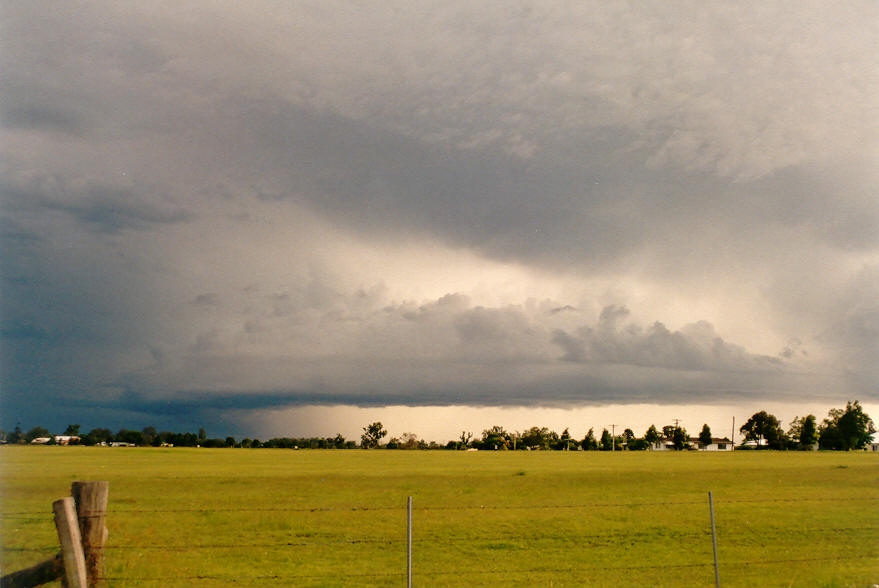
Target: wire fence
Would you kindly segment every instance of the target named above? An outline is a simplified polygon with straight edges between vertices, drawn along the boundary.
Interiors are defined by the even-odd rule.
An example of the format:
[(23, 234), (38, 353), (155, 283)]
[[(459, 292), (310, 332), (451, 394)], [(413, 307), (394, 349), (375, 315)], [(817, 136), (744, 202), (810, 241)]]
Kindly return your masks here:
[[(429, 552), (439, 544), (445, 549), (462, 549), (501, 542), (491, 554), (522, 549), (542, 549), (542, 543), (558, 549), (604, 546), (619, 550), (657, 547), (656, 528), (661, 529), (662, 542), (690, 545), (699, 561), (650, 563), (640, 560), (616, 564), (617, 559), (560, 565), (553, 558), (540, 565), (501, 565), (497, 557), (472, 559), (475, 565), (434, 565), (427, 556), (419, 560), (415, 575), (429, 585), (444, 578), (514, 578), (648, 572), (669, 573), (712, 569), (707, 501), (701, 500), (578, 503), (574, 504), (472, 504), (415, 506), (414, 515), (416, 522), (435, 513), (439, 518), (424, 523), (414, 537), (415, 549)], [(136, 574), (134, 565), (113, 566), (113, 554), (169, 552), (179, 554), (215, 551), (225, 554), (258, 550), (335, 549), (341, 546), (366, 546), (399, 550), (401, 557), (409, 540), (400, 527), (399, 534), (371, 537), (343, 535), (350, 530), (343, 527), (331, 531), (315, 532), (314, 536), (280, 539), (250, 540), (229, 536), (196, 543), (189, 541), (125, 541), (126, 533), (120, 532), (121, 541), (103, 546), (111, 563), (103, 580), (112, 584), (191, 583), (253, 584), (258, 583), (295, 583), (307, 580), (345, 580), (355, 585), (370, 581), (391, 582), (408, 577), (405, 569), (381, 571), (334, 569), (330, 572), (316, 572), (264, 573), (245, 567), (233, 573)], [(879, 554), (874, 547), (879, 536), (879, 517), (871, 516), (862, 524), (798, 526), (797, 534), (835, 534), (857, 539), (864, 547), (859, 551), (844, 550), (795, 556), (773, 556), (764, 549), (779, 545), (778, 536), (786, 531), (784, 526), (773, 525), (772, 520), (760, 520), (758, 526), (723, 524), (717, 526), (720, 545), (736, 555), (720, 563), (725, 573), (746, 574), (755, 567), (854, 562), (879, 572)], [(682, 506), (690, 518), (697, 520), (701, 513), (705, 520), (680, 528), (659, 524), (591, 532), (548, 531), (518, 536), (503, 524), (501, 530), (479, 523), (479, 513), (517, 513), (514, 522), (528, 518), (523, 513), (541, 513), (633, 509), (655, 509), (667, 512)], [(325, 506), (281, 505), (273, 507), (161, 508), (115, 508), (93, 515), (128, 521), (160, 515), (290, 514), (296, 517), (331, 514), (346, 517), (352, 514), (406, 513), (407, 505), (345, 505)], [(879, 497), (810, 497), (714, 500), (716, 509), (734, 505), (805, 505), (810, 503), (866, 505), (871, 512)], [(52, 521), (49, 513), (26, 511), (0, 512), (0, 517), (16, 524), (40, 524)], [(465, 519), (455, 521), (459, 526), (470, 521), (475, 531), (462, 536), (451, 535), (444, 527), (452, 513), (462, 513)], [(6, 545), (1, 550), (10, 553), (52, 553), (58, 545)], [(739, 557), (740, 550), (730, 549), (741, 542), (760, 557)]]

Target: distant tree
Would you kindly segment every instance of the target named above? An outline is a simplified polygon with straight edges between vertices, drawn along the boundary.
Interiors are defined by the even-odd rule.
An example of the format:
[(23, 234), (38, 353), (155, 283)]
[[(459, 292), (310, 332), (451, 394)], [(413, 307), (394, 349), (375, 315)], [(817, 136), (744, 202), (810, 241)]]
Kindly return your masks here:
[(644, 437), (644, 441), (648, 443), (651, 447), (652, 446), (659, 442), (662, 438), (659, 433), (655, 425), (651, 425), (646, 432)]
[(622, 437), (625, 444), (625, 449), (631, 449), (632, 442), (636, 439), (634, 432), (631, 428), (626, 428), (623, 433)]
[(794, 417), (787, 433), (787, 437), (792, 448), (809, 449), (813, 447), (818, 441), (817, 422), (815, 416), (810, 414), (805, 417)]
[(224, 443), (225, 447), (235, 447), (236, 443), (236, 442), (234, 438), (235, 437), (227, 436)]
[(558, 434), (545, 427), (539, 427), (535, 426), (522, 433), (521, 440), (522, 445), (526, 447), (536, 447), (540, 449), (551, 449), (559, 440)]
[(199, 445), (199, 440), (195, 433), (187, 432), (177, 435), (175, 438), (174, 445), (178, 446), (189, 447), (194, 447)]
[(490, 450), (495, 449), (509, 449), (510, 434), (500, 425), (496, 425), (483, 431), (480, 444), (482, 449), (486, 449)]
[(672, 434), (672, 440), (675, 450), (681, 450), (689, 446), (687, 433), (685, 429), (681, 427), (677, 426), (674, 430)]
[(797, 439), (800, 446), (804, 448), (812, 448), (818, 441), (818, 434), (816, 421), (816, 417), (810, 414), (803, 418), (800, 434)]
[(258, 448), (262, 447), (262, 442), (258, 439), (256, 438), (251, 441), (251, 448)]
[(613, 447), (613, 441), (611, 435), (607, 429), (603, 429), (600, 442), (600, 449), (603, 451), (610, 451)]
[(156, 446), (160, 444), (157, 430), (151, 426), (147, 426), (141, 431), (142, 435), (143, 444), (149, 446), (156, 445)]
[(768, 447), (774, 449), (779, 449), (783, 447), (784, 439), (784, 433), (781, 428), (780, 423), (776, 417), (763, 410), (751, 416), (745, 424), (740, 427), (740, 432), (744, 434), (745, 441), (754, 440), (759, 448), (762, 444), (764, 438)]
[(560, 436), (559, 436), (556, 448), (562, 450), (569, 451), (567, 450), (575, 449), (579, 447), (579, 442), (571, 436), (568, 428), (565, 428)]
[(25, 435), (25, 442), (30, 443), (35, 439), (43, 437), (50, 437), (51, 435), (49, 431), (43, 427), (37, 426), (29, 430)]
[(399, 449), (401, 446), (401, 440), (396, 437), (391, 437), (387, 444), (385, 445), (386, 449)]
[(198, 433), (198, 440), (200, 441), (204, 441), (207, 437), (206, 432), (204, 428), (199, 428)]
[(599, 446), (597, 441), (595, 438), (593, 428), (590, 428), (581, 443), (582, 449), (589, 451), (598, 450)]
[(863, 448), (876, 430), (873, 421), (863, 410), (858, 400), (848, 402), (845, 409), (831, 409), (819, 429), (819, 443), (821, 448), (842, 450), (859, 449)]
[(86, 435), (82, 436), (81, 443), (84, 445), (96, 445), (100, 443), (105, 443), (111, 441), (113, 438), (113, 434), (109, 429), (99, 428), (94, 428), (87, 433)]
[(676, 426), (672, 425), (667, 425), (662, 428), (663, 433), (663, 437), (668, 440), (672, 440)]
[(627, 443), (627, 449), (634, 451), (646, 450), (650, 448), (650, 444), (646, 440), (642, 438), (635, 438)]
[(20, 426), (17, 424), (12, 433), (7, 433), (7, 443), (12, 444), (19, 444), (24, 442), (25, 438)]
[(69, 436), (80, 436), (80, 424), (69, 424), (62, 435)]
[(338, 449), (342, 449), (346, 448), (346, 441), (344, 437), (341, 433), (337, 433), (337, 434), (332, 440), (332, 444), (334, 448)]
[(409, 432), (403, 433), (399, 446), (403, 449), (416, 449), (418, 446), (418, 438), (416, 434)]
[(383, 427), (382, 422), (375, 422), (363, 428), (364, 432), (361, 437), (361, 445), (365, 448), (375, 448), (379, 446), (381, 439), (387, 435), (387, 431)]
[(702, 428), (699, 435), (699, 441), (700, 445), (705, 446), (709, 446), (712, 442), (712, 435), (709, 427), (706, 422)]
[(469, 448), (472, 437), (472, 432), (462, 431), (459, 437), (457, 449), (464, 449)]
[(143, 436), (142, 432), (133, 430), (121, 429), (115, 434), (113, 440), (115, 441), (139, 446), (144, 444), (143, 441)]

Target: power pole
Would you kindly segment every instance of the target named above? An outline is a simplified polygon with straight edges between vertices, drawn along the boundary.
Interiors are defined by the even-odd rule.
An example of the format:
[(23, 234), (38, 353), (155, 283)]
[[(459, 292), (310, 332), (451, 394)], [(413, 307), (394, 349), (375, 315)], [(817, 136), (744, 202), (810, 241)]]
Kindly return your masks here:
[(735, 429), (735, 415), (734, 417), (733, 415), (732, 420), (731, 445), (733, 452), (735, 447), (734, 441)]
[(612, 430), (612, 451), (615, 451), (615, 424), (611, 424)]

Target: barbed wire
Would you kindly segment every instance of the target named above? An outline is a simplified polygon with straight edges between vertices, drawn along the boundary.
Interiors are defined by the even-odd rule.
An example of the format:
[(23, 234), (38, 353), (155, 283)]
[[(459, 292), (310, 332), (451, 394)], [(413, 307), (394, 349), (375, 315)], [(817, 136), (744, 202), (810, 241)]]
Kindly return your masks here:
[[(476, 575), (496, 575), (503, 576), (545, 574), (571, 574), (601, 571), (667, 570), (672, 569), (705, 568), (712, 567), (713, 562), (706, 563), (611, 566), (606, 565), (519, 569), (464, 569), (416, 570), (415, 576), (422, 577), (453, 575), (459, 576)], [(145, 577), (105, 576), (98, 579), (109, 581), (121, 581), (154, 582), (211, 580), (231, 582), (262, 580), (285, 580), (335, 578), (362, 578), (373, 577), (377, 578), (406, 577), (406, 572), (360, 572), (358, 573), (304, 574), (281, 575), (277, 574), (244, 576), (216, 575), (207, 574), (187, 576)], [(876, 554), (823, 557), (794, 558), (724, 562), (719, 565), (726, 569), (738, 567), (800, 563), (810, 563), (834, 561), (851, 561), (865, 559), (879, 559)]]
[[(284, 548), (289, 547), (305, 547), (335, 545), (378, 544), (405, 544), (408, 540), (404, 538), (379, 538), (333, 539), (327, 538), (326, 540), (310, 541), (286, 541), (224, 544), (220, 543), (208, 544), (133, 544), (107, 545), (93, 549), (106, 551), (135, 549), (189, 551), (208, 549)], [(519, 537), (515, 536), (482, 535), (463, 537), (451, 537), (439, 535), (423, 535), (415, 537), (415, 543), (434, 542), (446, 544), (467, 544), (503, 540), (525, 540), (531, 543), (546, 541), (565, 541), (578, 542), (588, 539), (603, 539), (610, 540), (623, 538), (634, 539), (650, 539), (648, 532), (628, 532), (618, 531), (591, 534), (561, 535), (531, 535)], [(797, 529), (801, 533), (824, 532), (859, 532), (864, 531), (879, 532), (879, 527), (866, 526), (864, 527), (818, 527)], [(4, 547), (1, 551), (12, 552), (44, 552), (57, 551), (59, 546), (28, 546), (26, 547)], [(669, 533), (666, 538), (708, 537), (711, 533), (709, 529)], [(735, 539), (748, 534), (740, 532), (721, 532), (722, 536), (727, 539)], [(777, 531), (781, 529), (744, 529), (752, 534), (770, 531)]]
[[(79, 518), (97, 518), (117, 514), (195, 513), (254, 512), (290, 512), (313, 513), (373, 511), (406, 511), (407, 505), (383, 505), (373, 506), (353, 505), (355, 506), (315, 507), (221, 507), (213, 508), (113, 509), (93, 512), (87, 515), (79, 515)], [(541, 510), (564, 509), (611, 508), (686, 505), (704, 505), (708, 501), (703, 500), (632, 502), (619, 503), (613, 502), (539, 505), (491, 504), (413, 506), (415, 511), (480, 510)], [(714, 498), (715, 505), (745, 503), (749, 504), (762, 503), (846, 502), (879, 501), (879, 497), (826, 497), (733, 499)], [(6, 518), (48, 516), (53, 513), (42, 511), (20, 511), (18, 512), (0, 512), (0, 517)]]

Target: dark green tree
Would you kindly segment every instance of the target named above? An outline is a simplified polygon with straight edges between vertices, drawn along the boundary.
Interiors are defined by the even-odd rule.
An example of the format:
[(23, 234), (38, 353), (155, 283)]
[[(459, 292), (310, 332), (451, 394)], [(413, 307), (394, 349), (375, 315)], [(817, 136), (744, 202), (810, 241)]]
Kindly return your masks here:
[(592, 428), (590, 428), (581, 443), (582, 449), (589, 451), (597, 450), (599, 448), (597, 440), (595, 439), (594, 432)]
[(158, 433), (154, 426), (147, 426), (141, 431), (142, 437), (142, 441), (145, 446), (158, 446), (160, 443)]
[(706, 422), (703, 426), (700, 432), (699, 439), (699, 443), (703, 446), (709, 446), (712, 442), (712, 435), (709, 427)]
[(816, 417), (810, 414), (803, 418), (800, 434), (797, 440), (801, 448), (812, 448), (818, 441), (818, 435)]
[(545, 427), (539, 427), (535, 426), (522, 433), (520, 441), (524, 446), (546, 450), (554, 447), (559, 440), (558, 434)]
[(662, 439), (662, 437), (657, 429), (655, 425), (651, 425), (648, 429), (645, 434), (644, 439), (650, 446), (654, 445)]
[(7, 435), (7, 443), (12, 444), (19, 444), (24, 442), (25, 438), (20, 426), (17, 424), (13, 432)]
[(469, 448), (472, 437), (472, 432), (462, 431), (459, 437), (457, 448), (460, 449), (464, 449)]
[(576, 445), (573, 439), (572, 439), (568, 428), (565, 428), (555, 444), (554, 449), (563, 450), (569, 450), (572, 445)]
[(612, 437), (610, 433), (607, 429), (603, 429), (600, 442), (600, 449), (603, 451), (611, 451), (613, 447), (613, 441)]
[(787, 437), (792, 448), (809, 449), (813, 447), (818, 441), (817, 422), (815, 416), (810, 414), (805, 417), (795, 417), (792, 421), (787, 433)]
[(499, 449), (509, 449), (510, 434), (500, 425), (495, 425), (488, 429), (483, 431), (480, 444), (482, 449), (490, 450)]
[(85, 436), (82, 437), (81, 441), (83, 445), (96, 445), (100, 443), (105, 443), (111, 441), (113, 438), (112, 432), (108, 429), (98, 428), (94, 428), (88, 432)]
[(679, 426), (674, 428), (671, 439), (676, 450), (681, 450), (689, 446), (688, 439), (686, 430)]
[(25, 435), (25, 442), (30, 443), (35, 439), (45, 437), (50, 437), (51, 435), (49, 431), (43, 427), (37, 426), (29, 430)]
[(67, 436), (80, 436), (80, 424), (69, 424), (62, 435)]
[(850, 450), (863, 448), (876, 430), (873, 421), (863, 410), (858, 400), (848, 402), (845, 409), (831, 409), (819, 429), (819, 445), (824, 449)]
[(625, 444), (625, 449), (632, 449), (632, 445), (636, 438), (634, 433), (631, 428), (626, 428), (623, 433), (622, 437)]
[(133, 430), (120, 429), (114, 437), (114, 441), (138, 446), (143, 445), (143, 436), (142, 432)]
[(387, 435), (387, 431), (383, 427), (382, 422), (375, 422), (363, 428), (364, 432), (361, 437), (361, 446), (364, 448), (374, 448), (378, 447), (382, 439)]
[(783, 448), (785, 435), (781, 428), (780, 423), (776, 417), (763, 410), (751, 416), (745, 424), (740, 427), (740, 432), (744, 434), (745, 441), (754, 440), (757, 444), (758, 448), (763, 445), (763, 439), (768, 447), (774, 449), (779, 449)]

